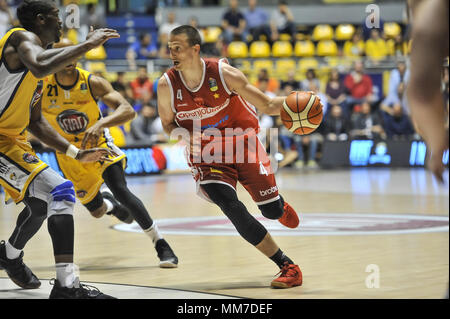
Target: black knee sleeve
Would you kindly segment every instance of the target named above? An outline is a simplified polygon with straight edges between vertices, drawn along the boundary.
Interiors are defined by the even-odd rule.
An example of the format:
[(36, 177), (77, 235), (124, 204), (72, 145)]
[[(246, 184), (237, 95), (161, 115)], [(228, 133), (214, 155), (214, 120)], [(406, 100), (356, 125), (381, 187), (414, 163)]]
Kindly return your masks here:
[(26, 206), (19, 215), (17, 221), (16, 226), (11, 236), (8, 241), (17, 249), (23, 249), (28, 241), (33, 237), (35, 233), (39, 230), (47, 216), (47, 204), (45, 201), (35, 198), (27, 196), (24, 200)]
[(103, 197), (100, 191), (96, 195), (89, 203), (83, 205), (91, 212), (95, 211), (98, 209), (103, 205)]
[(260, 210), (263, 216), (269, 219), (275, 220), (276, 219), (280, 219), (284, 212), (284, 201), (281, 195), (279, 200), (262, 205), (257, 206)]
[(73, 255), (74, 243), (74, 223), (73, 216), (68, 214), (63, 214), (59, 215), (54, 215), (49, 217), (48, 222), (48, 230), (52, 239), (53, 247), (55, 256), (60, 255)]
[(266, 235), (267, 231), (262, 224), (253, 217), (247, 210), (244, 204), (238, 200), (236, 193), (229, 186), (211, 183), (213, 184), (207, 184), (202, 186), (212, 201), (217, 204), (229, 219), (243, 238), (250, 243), (255, 246), (261, 242)]

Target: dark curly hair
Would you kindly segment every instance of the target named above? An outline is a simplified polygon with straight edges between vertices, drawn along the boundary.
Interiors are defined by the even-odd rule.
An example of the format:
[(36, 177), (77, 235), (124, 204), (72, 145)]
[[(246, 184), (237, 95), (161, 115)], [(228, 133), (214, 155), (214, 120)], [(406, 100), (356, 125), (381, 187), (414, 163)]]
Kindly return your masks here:
[(21, 24), (26, 30), (30, 31), (34, 28), (36, 18), (38, 14), (49, 14), (55, 7), (54, 1), (46, 0), (24, 0), (17, 9), (17, 16)]

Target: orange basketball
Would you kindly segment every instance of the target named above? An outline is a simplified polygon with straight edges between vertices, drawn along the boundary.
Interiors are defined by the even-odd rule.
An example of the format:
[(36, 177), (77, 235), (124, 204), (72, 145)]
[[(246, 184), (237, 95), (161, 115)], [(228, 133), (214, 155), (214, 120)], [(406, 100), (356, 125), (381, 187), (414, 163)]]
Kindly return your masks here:
[(294, 91), (288, 96), (286, 98), (280, 110), (281, 119), (286, 128), (293, 133), (300, 135), (310, 134), (318, 128), (323, 119), (322, 106), (319, 98), (311, 92)]

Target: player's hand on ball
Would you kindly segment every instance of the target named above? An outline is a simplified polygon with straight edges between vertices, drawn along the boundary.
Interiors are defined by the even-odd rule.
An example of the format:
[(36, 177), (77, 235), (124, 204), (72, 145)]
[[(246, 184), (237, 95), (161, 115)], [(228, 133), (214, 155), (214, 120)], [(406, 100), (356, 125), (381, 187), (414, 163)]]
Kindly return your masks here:
[(113, 157), (119, 155), (117, 154), (111, 150), (103, 148), (93, 148), (91, 149), (86, 149), (88, 150), (80, 149), (80, 150), (76, 158), (77, 159), (81, 162), (86, 162), (84, 163), (91, 162), (104, 161), (111, 162), (113, 161), (109, 156)]
[(94, 30), (92, 26), (91, 26), (89, 32), (87, 36), (86, 41), (88, 41), (92, 44), (94, 48), (99, 46), (103, 44), (108, 40), (114, 38), (119, 38), (120, 36), (118, 32), (116, 30), (107, 28), (103, 28)]

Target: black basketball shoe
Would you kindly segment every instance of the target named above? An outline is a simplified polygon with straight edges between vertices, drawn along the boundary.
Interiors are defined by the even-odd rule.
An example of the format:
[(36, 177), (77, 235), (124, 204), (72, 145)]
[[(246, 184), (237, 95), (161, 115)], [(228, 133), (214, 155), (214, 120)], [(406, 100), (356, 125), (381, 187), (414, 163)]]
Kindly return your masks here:
[(134, 220), (130, 213), (128, 209), (118, 201), (108, 192), (102, 192), (102, 196), (106, 199), (107, 199), (112, 203), (114, 207), (112, 211), (108, 212), (107, 215), (113, 215), (119, 219), (121, 221), (127, 224), (131, 224)]
[(78, 279), (73, 288), (62, 287), (57, 279), (52, 279), (49, 284), (54, 286), (50, 294), (49, 299), (117, 299), (117, 298), (107, 295), (103, 293), (96, 287), (79, 283)]
[(17, 285), (24, 289), (35, 289), (40, 287), (41, 283), (37, 277), (33, 273), (23, 262), (23, 257), (24, 253), (22, 251), (19, 257), (15, 259), (7, 259), (6, 252), (5, 241), (0, 241), (0, 267), (4, 269), (8, 275), (11, 280)]
[(159, 239), (156, 243), (155, 248), (157, 252), (158, 257), (160, 260), (160, 268), (177, 268), (178, 260), (177, 256), (176, 256), (171, 248), (165, 239)]

